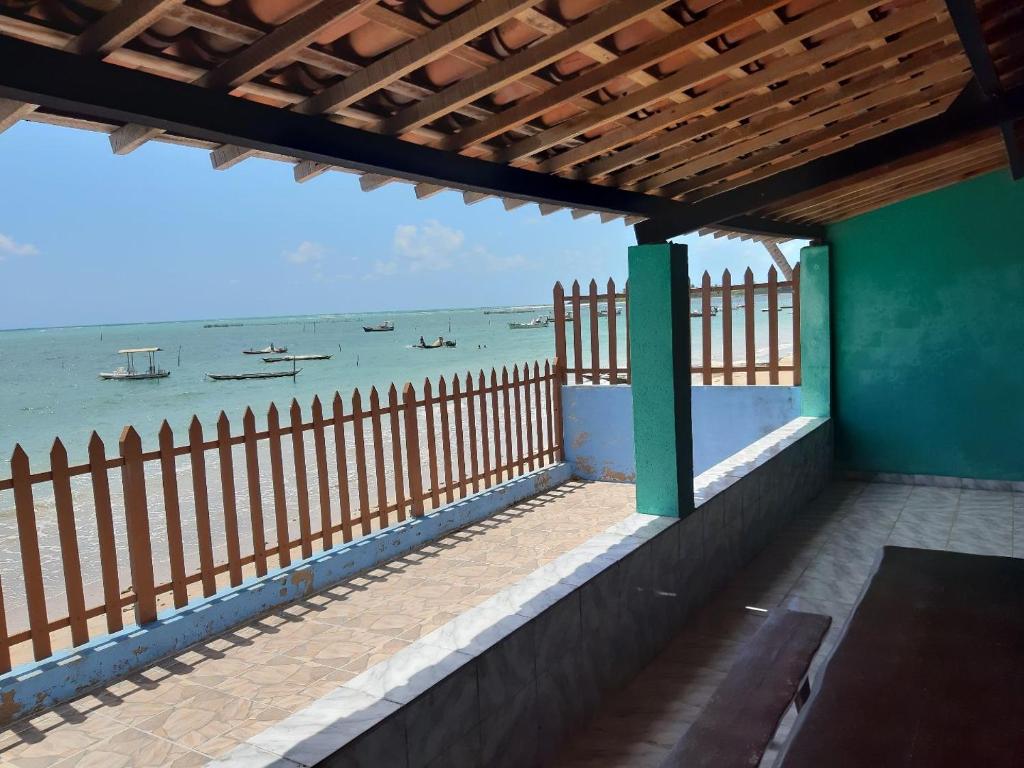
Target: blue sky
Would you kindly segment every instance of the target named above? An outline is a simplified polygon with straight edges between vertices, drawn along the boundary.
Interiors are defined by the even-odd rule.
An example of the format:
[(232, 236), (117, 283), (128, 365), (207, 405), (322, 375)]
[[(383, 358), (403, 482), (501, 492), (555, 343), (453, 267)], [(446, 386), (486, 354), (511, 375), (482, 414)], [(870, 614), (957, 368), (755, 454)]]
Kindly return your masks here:
[[(554, 280), (625, 279), (627, 247), (636, 241), (621, 221), (602, 225), (595, 215), (575, 222), (566, 211), (543, 218), (534, 204), (507, 213), (497, 199), (466, 207), (460, 195), (449, 191), (420, 202), (407, 184), (394, 184), (363, 194), (354, 175), (330, 172), (304, 184), (294, 183), (290, 164), (250, 159), (225, 172), (212, 171), (206, 151), (151, 142), (126, 157), (114, 157), (104, 134), (22, 122), (0, 136), (0, 181), (6, 191), (0, 213), (0, 328), (276, 315), (532, 303), (548, 301)], [(742, 271), (748, 264), (762, 277), (771, 263), (761, 244), (688, 237), (693, 278), (705, 269)], [(783, 249), (795, 258), (797, 243)]]

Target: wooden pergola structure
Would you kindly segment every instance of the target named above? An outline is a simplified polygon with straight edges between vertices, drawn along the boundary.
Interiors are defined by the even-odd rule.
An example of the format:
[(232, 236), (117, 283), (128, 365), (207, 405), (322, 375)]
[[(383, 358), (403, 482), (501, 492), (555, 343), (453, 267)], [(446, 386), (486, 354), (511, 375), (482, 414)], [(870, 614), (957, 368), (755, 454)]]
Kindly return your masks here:
[(251, 156), (270, 157), (293, 163), (296, 182), (333, 170), (357, 172), (364, 191), (398, 180), (414, 183), (418, 198), (449, 188), (461, 190), (469, 204), (495, 195), (510, 209), (532, 200), (547, 214), (567, 207), (576, 218), (597, 212), (606, 220), (624, 217), (644, 244), (695, 231), (770, 240), (821, 238), (829, 223), (1008, 164), (1015, 178), (1024, 175), (1024, 3), (1014, 0), (160, 0), (0, 0), (0, 130), (25, 119), (108, 132), (113, 151), (123, 155), (154, 139), (209, 149), (214, 169), (226, 169)]

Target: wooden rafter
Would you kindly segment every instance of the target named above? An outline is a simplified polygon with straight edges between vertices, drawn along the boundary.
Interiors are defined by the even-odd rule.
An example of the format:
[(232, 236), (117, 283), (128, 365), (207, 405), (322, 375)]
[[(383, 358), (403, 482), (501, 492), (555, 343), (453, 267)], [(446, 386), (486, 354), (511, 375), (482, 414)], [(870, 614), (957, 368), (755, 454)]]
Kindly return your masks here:
[[(110, 11), (80, 33), (66, 42), (63, 48), (69, 52), (84, 55), (104, 55), (116, 50), (145, 30), (157, 19), (173, 6), (180, 4), (184, 0), (127, 0)], [(35, 105), (3, 99), (0, 103), (0, 133), (35, 111)]]
[[(841, 36), (797, 57), (787, 57), (749, 78), (757, 83), (771, 83), (793, 78), (768, 94), (743, 98), (709, 117), (701, 120), (690, 120), (694, 109), (731, 102), (745, 94), (740, 83), (733, 83), (696, 98), (689, 109), (673, 108), (640, 123), (637, 130), (617, 131), (556, 156), (542, 165), (547, 171), (557, 170), (582, 161), (629, 141), (636, 141), (633, 145), (584, 166), (577, 176), (585, 178), (597, 178), (656, 154), (661, 155), (694, 139), (768, 110), (786, 108), (789, 102), (883, 64), (891, 59), (910, 54), (944, 39), (952, 39), (954, 33), (948, 21), (921, 24), (938, 5), (937, 1), (907, 8), (877, 23), (877, 32), (888, 35), (900, 33), (915, 25), (920, 25), (882, 48), (857, 54), (816, 73), (800, 75), (804, 68), (839, 57), (863, 45), (866, 34), (859, 31)], [(663, 156), (656, 161), (646, 161), (636, 170), (627, 171), (616, 180), (629, 184), (670, 166)], [(685, 120), (690, 121), (672, 131), (662, 132), (643, 141), (637, 140)]]
[(516, 160), (549, 148), (619, 117), (658, 101), (673, 93), (681, 91), (720, 75), (727, 70), (750, 63), (787, 45), (795, 39), (812, 35), (846, 20), (851, 16), (881, 5), (884, 0), (842, 0), (835, 6), (826, 6), (774, 31), (764, 33), (712, 59), (696, 62), (686, 66), (649, 87), (614, 100), (596, 110), (517, 143), (503, 153), (502, 158), (507, 161)]
[(502, 87), (563, 57), (566, 51), (595, 41), (613, 33), (650, 13), (671, 4), (675, 0), (637, 0), (630, 2), (620, 0), (593, 14), (583, 21), (515, 54), (508, 58), (408, 107), (385, 122), (384, 131), (390, 133), (401, 133), (429, 122)]

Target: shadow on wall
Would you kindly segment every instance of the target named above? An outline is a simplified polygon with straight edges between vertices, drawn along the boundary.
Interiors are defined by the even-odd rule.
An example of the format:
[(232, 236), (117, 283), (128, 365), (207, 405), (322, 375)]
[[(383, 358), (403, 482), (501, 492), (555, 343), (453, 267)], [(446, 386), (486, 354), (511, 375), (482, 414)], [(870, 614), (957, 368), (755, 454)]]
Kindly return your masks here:
[[(694, 474), (699, 474), (801, 414), (800, 388), (781, 386), (693, 386), (692, 391)], [(619, 482), (635, 482), (635, 474), (631, 388), (627, 385), (608, 386), (570, 385), (564, 387), (562, 396), (564, 437), (566, 456), (579, 478)]]

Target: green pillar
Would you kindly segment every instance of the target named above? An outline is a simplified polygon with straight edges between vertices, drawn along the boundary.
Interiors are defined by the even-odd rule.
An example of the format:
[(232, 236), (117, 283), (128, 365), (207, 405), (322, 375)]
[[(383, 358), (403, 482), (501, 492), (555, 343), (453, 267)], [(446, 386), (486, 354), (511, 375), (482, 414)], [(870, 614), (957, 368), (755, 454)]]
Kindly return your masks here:
[(629, 302), (630, 352), (636, 474), (636, 499), (638, 512), (655, 515), (683, 517), (693, 511), (693, 470), (690, 379), (689, 306), (689, 283), (686, 245), (660, 244), (629, 247)]
[(828, 245), (815, 245), (802, 248), (800, 262), (800, 309), (802, 410), (803, 416), (826, 417), (831, 416), (831, 385), (830, 254)]

